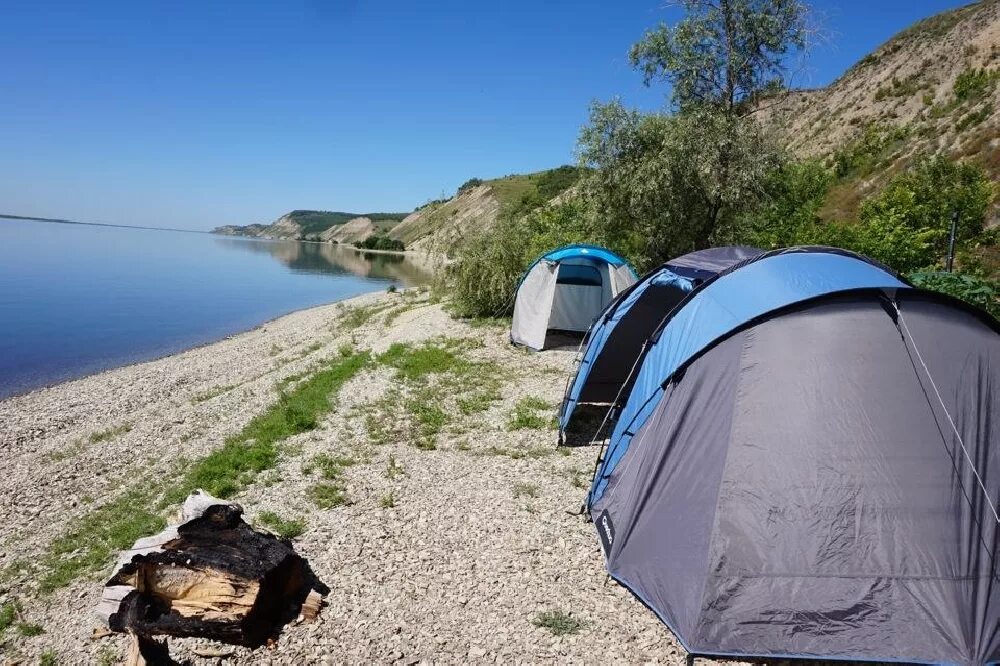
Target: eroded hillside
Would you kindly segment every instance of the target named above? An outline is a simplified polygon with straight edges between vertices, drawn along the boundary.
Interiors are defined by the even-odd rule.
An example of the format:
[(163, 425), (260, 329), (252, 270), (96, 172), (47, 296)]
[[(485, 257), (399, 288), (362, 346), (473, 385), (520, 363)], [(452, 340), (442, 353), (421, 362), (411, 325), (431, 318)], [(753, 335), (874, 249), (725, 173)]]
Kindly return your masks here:
[(823, 89), (792, 91), (761, 106), (761, 117), (775, 128), (782, 143), (799, 157), (823, 157), (835, 163), (859, 156), (871, 163), (849, 175), (851, 164), (841, 165), (842, 174), (855, 176), (842, 183), (826, 211), (825, 217), (850, 217), (860, 200), (918, 155), (938, 153), (973, 160), (983, 165), (994, 179), (1000, 179), (1000, 0), (987, 0), (927, 18), (904, 30), (857, 63), (835, 82)]

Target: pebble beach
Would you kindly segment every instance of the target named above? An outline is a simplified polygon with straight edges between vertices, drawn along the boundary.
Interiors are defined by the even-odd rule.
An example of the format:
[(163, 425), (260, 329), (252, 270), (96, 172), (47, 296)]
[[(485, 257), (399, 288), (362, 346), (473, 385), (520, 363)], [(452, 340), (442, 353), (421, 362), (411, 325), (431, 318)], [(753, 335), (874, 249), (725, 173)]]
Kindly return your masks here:
[[(686, 656), (667, 629), (638, 601), (607, 577), (592, 526), (579, 514), (597, 452), (594, 447), (557, 448), (553, 418), (575, 355), (572, 347), (532, 354), (510, 346), (503, 323), (456, 321), (424, 291), (374, 294), (294, 313), (240, 335), (156, 361), (125, 367), (0, 402), (0, 437), (6, 458), (0, 489), (0, 567), (4, 572), (0, 603), (16, 604), (20, 626), (37, 626), (41, 632), (6, 631), (2, 649), (8, 663), (54, 656), (60, 664), (118, 663), (127, 649), (124, 636), (91, 637), (100, 624), (93, 613), (112, 562), (44, 590), (55, 544), (92, 522), (95, 513), (136, 485), (183, 474), (183, 465), (210, 454), (316, 369), (349, 353), (372, 359), (331, 398), (333, 407), (314, 428), (283, 441), (276, 466), (251, 478), (234, 498), (252, 525), (265, 513), (298, 523), (293, 543), (330, 590), (318, 622), (288, 625), (273, 646), (251, 650), (194, 639), (170, 639), (173, 658), (197, 664), (409, 663), (682, 663)], [(414, 380), (409, 366), (393, 361), (407, 350), (446, 349), (453, 369)], [(337, 460), (336, 483), (343, 494), (335, 506), (315, 500), (324, 461)], [(87, 548), (58, 557), (87, 557)]]

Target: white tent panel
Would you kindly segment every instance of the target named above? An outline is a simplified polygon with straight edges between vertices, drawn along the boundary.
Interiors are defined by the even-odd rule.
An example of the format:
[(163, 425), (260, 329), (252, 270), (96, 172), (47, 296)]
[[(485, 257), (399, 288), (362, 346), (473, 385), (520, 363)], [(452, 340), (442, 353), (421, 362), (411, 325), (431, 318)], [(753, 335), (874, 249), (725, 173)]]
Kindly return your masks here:
[(511, 341), (538, 350), (543, 348), (556, 288), (556, 283), (559, 263), (540, 260), (525, 277), (518, 290), (516, 295), (511, 332)]
[(629, 265), (623, 264), (616, 267), (609, 267), (611, 272), (612, 277), (611, 281), (613, 288), (612, 298), (629, 287), (637, 281), (637, 279)]

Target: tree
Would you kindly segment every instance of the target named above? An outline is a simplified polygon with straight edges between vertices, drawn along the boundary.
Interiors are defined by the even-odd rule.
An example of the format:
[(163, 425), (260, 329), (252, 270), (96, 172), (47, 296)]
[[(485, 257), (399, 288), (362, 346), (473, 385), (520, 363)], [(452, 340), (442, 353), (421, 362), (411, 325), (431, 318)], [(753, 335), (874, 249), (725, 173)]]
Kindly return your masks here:
[(764, 93), (784, 87), (785, 61), (791, 52), (804, 49), (806, 45), (806, 6), (799, 0), (679, 0), (678, 4), (685, 10), (686, 16), (673, 27), (663, 24), (648, 32), (630, 50), (630, 58), (634, 66), (643, 70), (646, 84), (661, 78), (672, 86), (672, 102), (682, 111), (689, 107), (707, 105), (721, 108), (727, 113), (737, 112)]
[(594, 169), (584, 182), (583, 191), (592, 207), (595, 228), (603, 229), (603, 235), (627, 249), (641, 268), (650, 267), (671, 257), (710, 246), (743, 211), (755, 209), (764, 195), (768, 174), (781, 163), (778, 151), (771, 147), (757, 124), (706, 107), (694, 108), (676, 115), (656, 114), (644, 115), (615, 103), (593, 105), (590, 124), (582, 131), (579, 145), (581, 161)]

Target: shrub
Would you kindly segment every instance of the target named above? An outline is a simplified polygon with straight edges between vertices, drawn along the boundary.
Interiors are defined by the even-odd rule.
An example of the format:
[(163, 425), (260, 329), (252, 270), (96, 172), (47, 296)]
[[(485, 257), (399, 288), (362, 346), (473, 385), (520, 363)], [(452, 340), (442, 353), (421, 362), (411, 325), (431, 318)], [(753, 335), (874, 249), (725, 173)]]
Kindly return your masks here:
[(358, 248), (364, 249), (386, 251), (406, 251), (405, 243), (399, 240), (391, 238), (384, 234), (379, 233), (368, 237), (356, 244)]
[(448, 280), (452, 288), (454, 314), (461, 317), (496, 317), (510, 314), (513, 310), (514, 295), (522, 274), (538, 256), (547, 250), (574, 242), (606, 244), (591, 224), (588, 209), (578, 198), (537, 209), (522, 217), (505, 216), (490, 228), (473, 237), (464, 248), (457, 262), (449, 268)]
[(960, 102), (983, 97), (991, 91), (996, 82), (1000, 77), (1000, 70), (969, 68), (959, 74), (953, 86), (953, 91), (956, 99)]
[(458, 195), (466, 191), (483, 184), (484, 181), (481, 178), (473, 177), (463, 183), (458, 189)]
[(1000, 285), (997, 281), (958, 273), (936, 272), (926, 272), (924, 273), (913, 273), (909, 277), (916, 286), (948, 294), (967, 302), (984, 310), (996, 317), (1000, 318)]
[(858, 247), (850, 247), (876, 258), (904, 273), (939, 265), (945, 257), (953, 210), (960, 214), (956, 246), (958, 250), (973, 246), (983, 234), (985, 215), (994, 195), (993, 187), (988, 177), (980, 167), (968, 163), (956, 162), (940, 156), (920, 160), (914, 168), (894, 177), (881, 192), (862, 203), (860, 224), (846, 240), (857, 242)]

